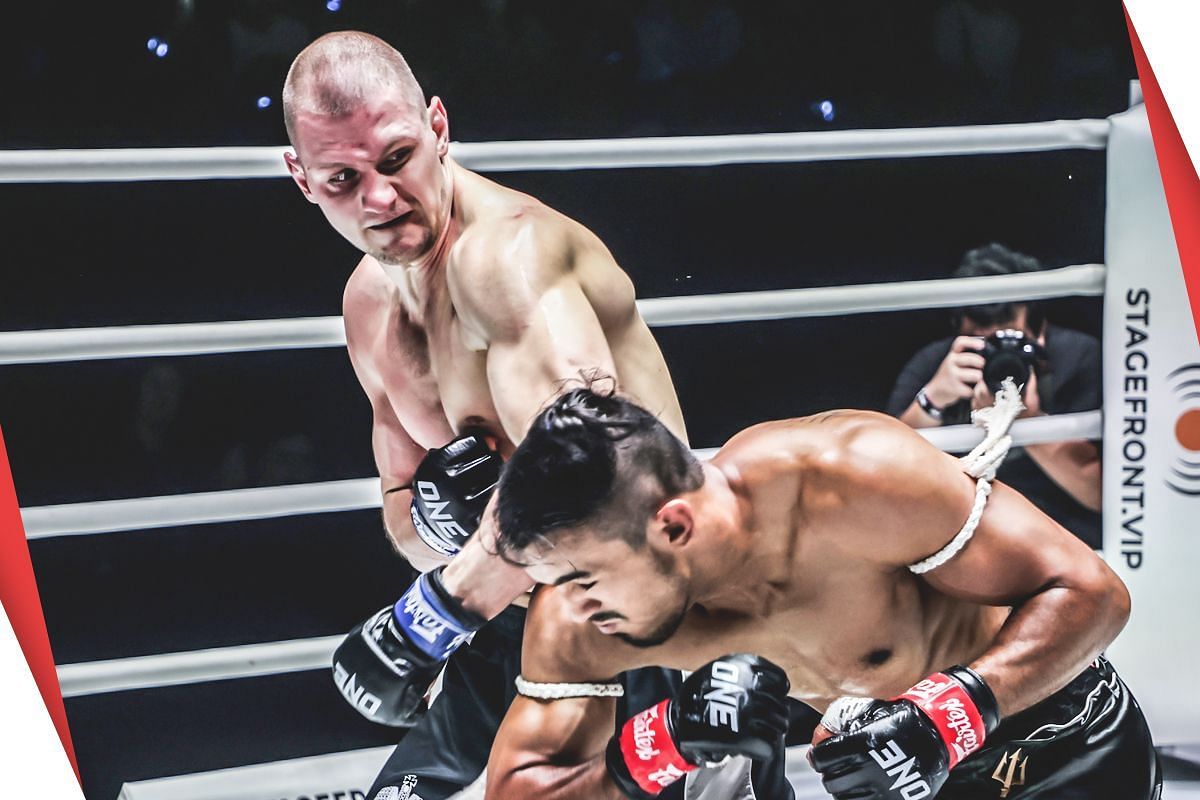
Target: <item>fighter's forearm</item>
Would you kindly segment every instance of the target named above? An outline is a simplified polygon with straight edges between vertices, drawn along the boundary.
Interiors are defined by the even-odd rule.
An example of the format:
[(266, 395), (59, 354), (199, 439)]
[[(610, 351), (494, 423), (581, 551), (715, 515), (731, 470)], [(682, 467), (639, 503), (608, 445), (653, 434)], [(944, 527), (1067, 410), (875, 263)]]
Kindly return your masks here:
[(417, 534), (411, 518), (410, 509), (413, 494), (408, 489), (397, 489), (384, 492), (382, 501), (383, 519), (386, 531), (395, 548), (414, 568), (421, 572), (427, 572), (449, 561), (424, 543)]
[(444, 586), (466, 609), (489, 619), (494, 618), (522, 595), (533, 585), (523, 569), (507, 562), (495, 552), (494, 526), (486, 514), (480, 527), (463, 548), (450, 562), (442, 576)]
[(548, 761), (539, 761), (507, 769), (489, 767), (486, 796), (486, 800), (505, 800), (509, 798), (527, 798), (539, 800), (627, 800), (626, 796), (616, 787), (607, 771), (602, 755), (580, 764), (567, 765), (554, 764)]
[(1097, 558), (1094, 567), (1045, 588), (1015, 608), (988, 649), (970, 666), (983, 677), (996, 697), (1002, 717), (1025, 709), (1061, 688), (1086, 667), (1120, 632), (1129, 615), (1129, 596), (1124, 584)]
[(1101, 463), (1096, 445), (1088, 440), (1070, 440), (1025, 446), (1026, 452), (1050, 478), (1082, 505), (1094, 511), (1101, 511)]

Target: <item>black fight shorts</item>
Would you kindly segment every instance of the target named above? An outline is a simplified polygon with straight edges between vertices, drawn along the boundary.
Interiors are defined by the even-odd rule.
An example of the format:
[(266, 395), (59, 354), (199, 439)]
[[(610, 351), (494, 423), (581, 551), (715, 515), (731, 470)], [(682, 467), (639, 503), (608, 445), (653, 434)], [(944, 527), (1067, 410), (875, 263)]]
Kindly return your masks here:
[[(512, 606), (488, 624), (451, 657), (444, 672), (442, 690), (422, 720), (398, 744), (366, 796), (372, 800), (445, 800), (474, 782), (486, 766), (492, 743), (506, 710), (515, 697), (515, 679), (520, 671), (520, 651), (526, 610)], [(617, 709), (620, 722), (675, 692), (679, 685), (678, 673), (657, 669), (641, 669), (622, 676), (627, 693)], [(682, 800), (682, 782), (659, 795), (665, 800)]]
[(1137, 702), (1106, 659), (1102, 657), (1061, 690), (1036, 705), (1005, 720), (986, 741), (984, 748), (957, 766), (937, 796), (938, 800), (1101, 800), (1158, 800), (1161, 796), (1161, 770), (1144, 716)]

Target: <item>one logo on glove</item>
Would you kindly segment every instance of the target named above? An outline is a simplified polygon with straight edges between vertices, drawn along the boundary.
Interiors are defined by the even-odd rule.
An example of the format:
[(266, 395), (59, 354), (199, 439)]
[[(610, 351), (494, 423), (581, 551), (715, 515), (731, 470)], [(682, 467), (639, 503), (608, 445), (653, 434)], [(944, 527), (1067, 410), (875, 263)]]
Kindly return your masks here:
[(456, 555), (459, 550), (442, 541), (426, 524), (419, 511), (415, 505), (410, 507), (410, 518), (419, 537), (426, 545), (440, 554), (449, 557)]
[(334, 661), (334, 679), (335, 683), (343, 695), (350, 704), (358, 709), (369, 718), (373, 718), (382, 704), (381, 699), (358, 685), (356, 673), (350, 673), (340, 662)]
[(462, 528), (446, 510), (450, 502), (442, 500), (437, 485), (428, 481), (416, 481), (416, 487), (422, 507), (431, 524), (437, 529), (436, 533), (430, 531), (418, 514), (414, 510), (412, 515), (417, 532), (426, 543), (442, 554), (452, 556), (461, 549), (452, 543), (466, 540), (471, 534)]
[(728, 662), (718, 661), (713, 663), (711, 670), (711, 690), (704, 695), (709, 724), (715, 727), (724, 726), (736, 733), (738, 729), (738, 699), (745, 696), (745, 690), (736, 683), (740, 675), (740, 671), (736, 665)]
[(870, 757), (884, 770), (887, 775), (896, 778), (890, 787), (891, 791), (899, 790), (904, 800), (918, 800), (932, 795), (932, 789), (916, 769), (916, 759), (907, 755), (894, 740), (890, 740), (881, 748), (869, 751)]

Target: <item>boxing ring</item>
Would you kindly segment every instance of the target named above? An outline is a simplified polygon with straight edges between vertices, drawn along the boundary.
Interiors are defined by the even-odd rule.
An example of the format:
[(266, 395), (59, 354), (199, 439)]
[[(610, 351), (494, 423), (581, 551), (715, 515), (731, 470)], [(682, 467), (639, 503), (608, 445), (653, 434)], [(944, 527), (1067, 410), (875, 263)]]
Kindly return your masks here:
[[(482, 172), (701, 166), (1022, 153), (1067, 149), (1110, 150), (1109, 209), (1120, 206), (1113, 184), (1114, 119), (943, 128), (570, 141), (455, 143), (450, 152), (465, 166)], [(651, 327), (688, 326), (921, 309), (1074, 296), (1126, 296), (1111, 257), (1108, 265), (1083, 264), (1032, 274), (642, 299), (638, 308)], [(223, 522), (354, 511), (380, 507), (379, 483), (374, 476), (316, 483), (28, 507), (21, 510), (28, 539), (107, 535)], [(341, 317), (305, 318), (2, 332), (0, 336), (0, 366), (203, 355), (344, 347)], [(58, 665), (63, 696), (70, 697), (326, 669), (340, 635)], [(0, 183), (149, 181), (287, 177), (280, 147), (0, 152)], [(122, 798), (251, 798), (309, 793), (314, 786), (342, 786), (345, 798), (361, 797), (389, 748), (373, 749), (126, 784)], [(1117, 415), (1097, 411), (1018, 420), (1012, 431), (1016, 445), (1084, 438), (1105, 440), (1105, 461), (1111, 466), (1119, 461)], [(1180, 721), (1200, 714), (1200, 703), (1189, 697), (1179, 710), (1177, 699), (1127, 665), (1137, 653), (1116, 656), (1147, 709), (1158, 739), (1171, 745), (1200, 739), (1200, 732)], [(1121, 570), (1129, 517), (1113, 508), (1125, 478), (1110, 466), (1105, 477), (1105, 556), (1131, 585), (1135, 603), (1156, 606), (1169, 589), (1159, 581), (1139, 581), (1138, 566)], [(982, 438), (982, 431), (966, 425), (919, 431), (944, 451), (966, 451)], [(1105, 371), (1119, 372), (1112, 353), (1124, 351), (1116, 302), (1105, 313)], [(1105, 407), (1119, 403), (1121, 375), (1108, 374), (1105, 383)], [(1149, 623), (1136, 615), (1124, 637), (1140, 648), (1153, 636), (1134, 627)], [(805, 765), (795, 763), (798, 797), (815, 797)], [(1106, 254), (1129, 248), (1114, 243), (1114, 225), (1107, 222)], [(1143, 148), (1138, 170), (1146, 171), (1146, 140), (1123, 148)], [(1143, 121), (1145, 113), (1137, 106), (1119, 117)]]

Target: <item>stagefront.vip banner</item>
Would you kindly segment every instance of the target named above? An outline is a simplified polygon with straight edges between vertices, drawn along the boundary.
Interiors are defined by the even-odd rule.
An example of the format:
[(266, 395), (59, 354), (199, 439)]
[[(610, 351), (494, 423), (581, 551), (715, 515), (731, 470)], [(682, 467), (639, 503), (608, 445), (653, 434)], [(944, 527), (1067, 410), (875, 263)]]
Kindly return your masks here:
[(1138, 693), (1159, 742), (1187, 742), (1198, 736), (1195, 725), (1200, 716), (1200, 698), (1188, 691), (1189, 676), (1182, 670), (1161, 669), (1163, 661), (1184, 662), (1200, 654), (1200, 630), (1188, 621), (1200, 606), (1200, 583), (1188, 580), (1188, 565), (1200, 562), (1200, 536), (1195, 536), (1200, 507), (1200, 354), (1154, 151), (1144, 105), (1113, 118), (1108, 150), (1107, 279), (1105, 317), (1104, 539), (1107, 561), (1121, 575), (1133, 594), (1132, 621), (1109, 653), (1133, 686), (1147, 687)]
[(1130, 4), (1134, 49), (1146, 103), (1113, 118), (1108, 150), (1106, 241), (1107, 282), (1105, 312), (1104, 538), (1106, 559), (1128, 584), (1133, 598), (1132, 620), (1109, 652), (1140, 697), (1158, 744), (1196, 742), (1200, 702), (1189, 688), (1187, 670), (1161, 669), (1162, 663), (1185, 663), (1200, 655), (1200, 630), (1193, 622), (1200, 605), (1200, 583), (1192, 579), (1189, 566), (1200, 562), (1200, 361), (1197, 325), (1198, 271), (1195, 229), (1199, 187), (1180, 132), (1183, 123), (1195, 129), (1198, 83), (1174, 71), (1183, 65), (1178, 39), (1158, 4)]

